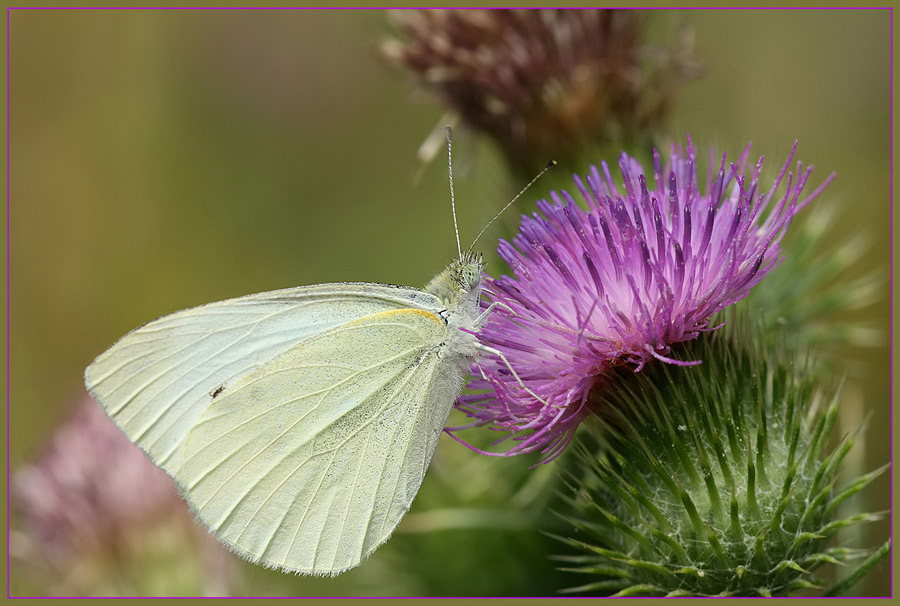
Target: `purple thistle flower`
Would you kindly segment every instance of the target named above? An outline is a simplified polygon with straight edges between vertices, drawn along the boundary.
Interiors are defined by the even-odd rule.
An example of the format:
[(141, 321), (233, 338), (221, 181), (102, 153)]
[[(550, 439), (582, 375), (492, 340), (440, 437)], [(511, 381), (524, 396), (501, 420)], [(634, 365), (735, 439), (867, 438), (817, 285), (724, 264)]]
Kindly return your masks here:
[(606, 163), (593, 167), (585, 182), (576, 176), (575, 183), (588, 208), (584, 211), (565, 190), (537, 203), (540, 212), (524, 218), (514, 242), (501, 241), (498, 251), (515, 275), (487, 280), (485, 292), (492, 301), (500, 303), (478, 337), (504, 354), (527, 390), (522, 387), (505, 362), (496, 356), (478, 362), (469, 387), (482, 393), (460, 397), (456, 406), (476, 421), (463, 427), (486, 425), (509, 434), (515, 444), (500, 456), (541, 451), (547, 462), (562, 453), (580, 422), (591, 412), (591, 390), (601, 387), (613, 366), (631, 364), (636, 372), (653, 359), (677, 365), (698, 365), (701, 360), (685, 362), (667, 357), (672, 346), (719, 327), (709, 325), (714, 314), (740, 300), (779, 263), (780, 242), (792, 218), (829, 183), (833, 175), (806, 199), (800, 197), (812, 169), (798, 163), (796, 173), (787, 172), (797, 145), (767, 192), (759, 191), (762, 157), (747, 176), (749, 144), (735, 163), (727, 164), (725, 154), (717, 166), (714, 150), (710, 154), (710, 170), (704, 191), (699, 188), (694, 149), (689, 138), (686, 151), (673, 145), (668, 166), (662, 165), (658, 152), (654, 152), (654, 189), (650, 189), (640, 163), (623, 153), (619, 160), (625, 191), (616, 185)]
[[(230, 591), (235, 579), (234, 558), (210, 535), (195, 526), (171, 479), (119, 430), (93, 399), (85, 393), (69, 418), (53, 434), (47, 448), (35, 462), (17, 469), (12, 479), (12, 503), (19, 519), (10, 533), (10, 557), (36, 592), (47, 595), (140, 594), (145, 582), (153, 591), (176, 594)], [(185, 566), (189, 574), (172, 576), (172, 570)], [(171, 560), (184, 554), (185, 562)]]

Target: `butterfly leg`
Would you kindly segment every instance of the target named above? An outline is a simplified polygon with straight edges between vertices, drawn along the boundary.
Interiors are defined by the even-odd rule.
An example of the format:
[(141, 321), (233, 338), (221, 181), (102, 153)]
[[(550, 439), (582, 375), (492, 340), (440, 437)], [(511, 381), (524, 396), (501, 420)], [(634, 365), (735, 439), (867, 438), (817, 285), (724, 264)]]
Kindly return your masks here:
[(509, 370), (521, 388), (527, 392), (527, 393), (546, 406), (549, 404), (525, 385), (502, 352), (496, 349), (479, 342), (476, 346), (478, 350), (489, 354), (498, 356)]
[(501, 302), (492, 302), (487, 309), (483, 312), (475, 319), (474, 324), (475, 331), (483, 326), (493, 309), (498, 306), (505, 309), (514, 315), (516, 315), (512, 308), (506, 304)]
[[(509, 370), (521, 388), (538, 401), (547, 406), (548, 403), (526, 386), (502, 352), (496, 349), (479, 342), (476, 346), (480, 351), (493, 355), (498, 356)], [(486, 310), (479, 315), (474, 322), (474, 329), (477, 330), (483, 326), (489, 316), (490, 312), (496, 307), (502, 307), (514, 315), (517, 315), (510, 306), (502, 302), (492, 302)], [(484, 379), (487, 380), (484, 372), (479, 363), (479, 368)]]
[(475, 364), (477, 367), (483, 380), (485, 381), (489, 381), (489, 380), (483, 367), (480, 362), (476, 359)]

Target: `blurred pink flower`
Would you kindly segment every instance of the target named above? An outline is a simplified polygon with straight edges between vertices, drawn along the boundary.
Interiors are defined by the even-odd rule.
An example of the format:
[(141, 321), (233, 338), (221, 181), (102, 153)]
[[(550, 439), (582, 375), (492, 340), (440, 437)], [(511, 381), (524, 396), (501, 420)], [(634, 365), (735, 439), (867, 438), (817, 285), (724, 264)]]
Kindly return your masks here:
[(47, 595), (70, 593), (140, 593), (136, 587), (130, 587), (122, 568), (134, 567), (135, 578), (153, 576), (141, 558), (142, 553), (155, 538), (176, 536), (178, 544), (165, 549), (200, 560), (207, 576), (198, 587), (173, 586), (166, 589), (172, 593), (227, 591), (226, 573), (232, 558), (210, 535), (195, 527), (187, 507), (177, 493), (173, 481), (128, 440), (92, 399), (85, 396), (71, 416), (52, 436), (46, 449), (36, 462), (19, 469), (13, 476), (11, 501), (19, 519), (11, 536), (11, 555), (28, 569), (27, 576), (33, 577)]

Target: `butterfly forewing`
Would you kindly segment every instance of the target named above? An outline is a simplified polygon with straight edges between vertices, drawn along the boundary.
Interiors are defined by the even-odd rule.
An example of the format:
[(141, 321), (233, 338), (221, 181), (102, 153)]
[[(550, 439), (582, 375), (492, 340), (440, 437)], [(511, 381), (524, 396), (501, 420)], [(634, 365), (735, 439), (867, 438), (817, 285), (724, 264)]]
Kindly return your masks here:
[[(301, 343), (267, 363), (224, 392), (207, 408), (187, 438), (183, 468), (174, 475), (200, 518), (226, 542), (251, 559), (295, 571), (334, 574), (355, 565), (387, 539), (409, 507), (421, 483), (455, 396), (434, 388), (436, 368), (443, 362), (440, 351), (448, 330), (441, 319), (428, 311), (409, 309), (378, 313), (334, 328)], [(460, 376), (465, 368), (440, 368), (440, 373)]]

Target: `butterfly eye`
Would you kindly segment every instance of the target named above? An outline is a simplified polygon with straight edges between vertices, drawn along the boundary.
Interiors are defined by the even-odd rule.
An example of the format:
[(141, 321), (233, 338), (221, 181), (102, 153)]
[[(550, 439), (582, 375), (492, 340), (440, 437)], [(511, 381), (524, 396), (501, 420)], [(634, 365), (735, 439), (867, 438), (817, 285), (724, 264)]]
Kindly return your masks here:
[(468, 265), (460, 268), (456, 277), (456, 280), (464, 290), (469, 291), (479, 285), (481, 278), (480, 273), (475, 266)]
[(466, 282), (469, 289), (473, 288), (479, 284), (480, 280), (480, 275), (472, 268), (467, 268), (466, 272), (464, 277)]

